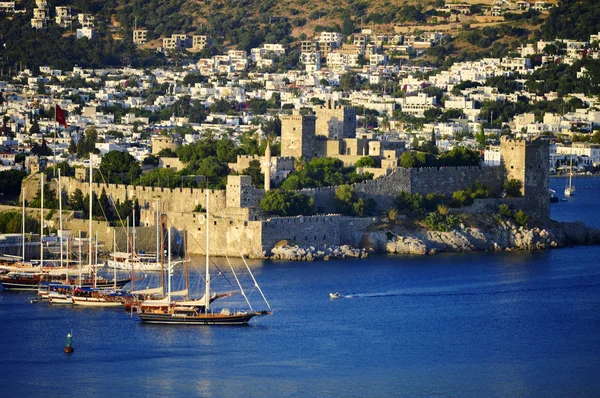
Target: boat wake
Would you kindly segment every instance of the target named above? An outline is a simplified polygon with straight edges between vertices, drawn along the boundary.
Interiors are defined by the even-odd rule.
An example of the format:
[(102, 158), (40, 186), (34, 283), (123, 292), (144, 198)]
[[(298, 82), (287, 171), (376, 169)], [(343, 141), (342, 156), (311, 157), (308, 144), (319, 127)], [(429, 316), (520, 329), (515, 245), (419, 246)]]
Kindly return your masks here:
[[(510, 294), (546, 290), (565, 289), (565, 286), (542, 286), (540, 287), (529, 287), (523, 288), (519, 287), (499, 289), (487, 290), (448, 289), (422, 290), (401, 290), (367, 293), (358, 293), (342, 295), (338, 298), (352, 299), (365, 298), (392, 297), (397, 296), (411, 297), (438, 296), (468, 296), (495, 295)], [(583, 283), (569, 286), (566, 288), (574, 289), (591, 288), (597, 286), (599, 283)]]

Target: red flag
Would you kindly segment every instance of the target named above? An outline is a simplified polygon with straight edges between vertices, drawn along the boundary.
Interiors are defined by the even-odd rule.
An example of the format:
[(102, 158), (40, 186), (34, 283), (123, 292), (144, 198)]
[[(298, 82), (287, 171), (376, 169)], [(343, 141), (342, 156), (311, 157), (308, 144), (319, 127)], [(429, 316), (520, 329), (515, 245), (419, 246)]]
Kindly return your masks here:
[(65, 115), (65, 112), (57, 105), (56, 104), (55, 111), (55, 117), (56, 121), (59, 125), (63, 125), (66, 129), (67, 127)]

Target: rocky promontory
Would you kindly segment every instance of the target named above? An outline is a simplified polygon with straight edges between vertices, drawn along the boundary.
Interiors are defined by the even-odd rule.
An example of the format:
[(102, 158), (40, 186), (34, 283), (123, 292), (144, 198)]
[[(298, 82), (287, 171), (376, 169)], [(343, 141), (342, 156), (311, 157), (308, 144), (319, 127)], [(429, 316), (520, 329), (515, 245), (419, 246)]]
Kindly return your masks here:
[(363, 248), (371, 248), (378, 252), (409, 254), (433, 254), (441, 252), (513, 251), (511, 250), (540, 250), (575, 245), (596, 244), (600, 243), (600, 230), (588, 227), (581, 222), (563, 222), (549, 221), (540, 227), (535, 226), (529, 227), (519, 226), (512, 220), (500, 220), (485, 216), (479, 215), (477, 221), (467, 220), (450, 232), (431, 231), (418, 225), (380, 225), (363, 234), (360, 241)]
[(371, 253), (391, 253), (421, 255), (426, 255), (444, 252), (461, 252), (539, 250), (577, 245), (600, 244), (600, 230), (589, 227), (581, 222), (560, 222), (552, 221), (540, 222), (538, 226), (518, 226), (513, 219), (500, 219), (480, 214), (476, 217), (466, 216), (461, 224), (451, 231), (443, 232), (429, 230), (418, 223), (410, 222), (372, 224), (366, 231), (358, 231), (354, 233), (355, 246), (346, 245), (302, 246), (290, 241), (284, 240), (280, 242), (271, 250), (269, 258), (277, 260), (306, 261), (351, 258), (365, 258)]

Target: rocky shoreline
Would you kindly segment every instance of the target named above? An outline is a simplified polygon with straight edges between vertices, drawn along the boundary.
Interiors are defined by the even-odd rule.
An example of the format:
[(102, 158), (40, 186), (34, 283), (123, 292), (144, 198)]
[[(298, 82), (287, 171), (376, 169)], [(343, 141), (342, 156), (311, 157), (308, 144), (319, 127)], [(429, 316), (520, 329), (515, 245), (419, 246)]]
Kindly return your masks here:
[(272, 249), (270, 259), (277, 260), (302, 261), (306, 261), (323, 260), (327, 261), (331, 259), (358, 258), (364, 258), (368, 257), (369, 253), (373, 251), (372, 249), (359, 249), (346, 245), (338, 246), (334, 245), (316, 246), (302, 246), (286, 243), (278, 245)]
[(465, 222), (456, 229), (449, 232), (430, 231), (417, 225), (389, 225), (385, 224), (375, 225), (366, 232), (357, 233), (356, 238), (358, 248), (347, 245), (342, 246), (306, 247), (284, 241), (272, 249), (270, 258), (278, 260), (309, 261), (321, 259), (326, 260), (344, 258), (365, 258), (371, 253), (390, 253), (420, 255), (428, 255), (445, 252), (466, 252), (532, 250), (542, 250), (577, 245), (600, 244), (600, 229), (591, 228), (580, 222), (565, 222), (547, 221), (543, 227), (524, 227), (516, 225), (513, 220), (497, 220), (484, 216), (474, 224)]

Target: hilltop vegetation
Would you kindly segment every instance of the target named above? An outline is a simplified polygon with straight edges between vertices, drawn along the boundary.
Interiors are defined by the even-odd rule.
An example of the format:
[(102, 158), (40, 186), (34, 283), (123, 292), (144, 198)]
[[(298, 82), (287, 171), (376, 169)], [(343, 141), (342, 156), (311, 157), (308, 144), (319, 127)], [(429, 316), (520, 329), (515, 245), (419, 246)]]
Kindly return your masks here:
[[(299, 41), (323, 30), (340, 32), (346, 36), (358, 32), (361, 26), (371, 26), (377, 31), (391, 31), (393, 24), (413, 26), (418, 31), (419, 25), (450, 14), (435, 10), (451, 1), (437, 0), (422, 2), (410, 0), (352, 0), (312, 2), (307, 0), (291, 0), (286, 2), (250, 0), (214, 0), (209, 2), (177, 0), (54, 0), (50, 6), (70, 5), (74, 14), (88, 13), (94, 16), (97, 37), (91, 40), (74, 38), (78, 23), (74, 21), (72, 28), (62, 29), (50, 20), (47, 29), (37, 31), (31, 27), (30, 21), (35, 4), (33, 0), (24, 0), (20, 5), (26, 11), (0, 20), (0, 32), (6, 45), (0, 47), (0, 67), (8, 69), (21, 64), (35, 70), (42, 64), (68, 70), (75, 65), (86, 67), (131, 65), (135, 67), (146, 67), (163, 64), (169, 60), (153, 49), (162, 44), (157, 39), (176, 33), (208, 34), (215, 38), (215, 48), (201, 52), (198, 56), (209, 56), (226, 48), (250, 49), (266, 42), (297, 46)], [(481, 56), (504, 56), (522, 42), (538, 37), (550, 38), (554, 37), (584, 39), (599, 31), (600, 10), (594, 0), (560, 0), (558, 7), (553, 8), (544, 22), (540, 13), (534, 11), (523, 14), (508, 13), (505, 23), (478, 29), (465, 25), (454, 42), (428, 50), (429, 59), (434, 66), (442, 66), (450, 56), (463, 60)], [(137, 47), (132, 42), (132, 29), (136, 26), (148, 29), (149, 46)], [(481, 5), (473, 5), (473, 12), (481, 12)], [(482, 0), (483, 5), (493, 1)], [(283, 60), (282, 65), (293, 63)]]

